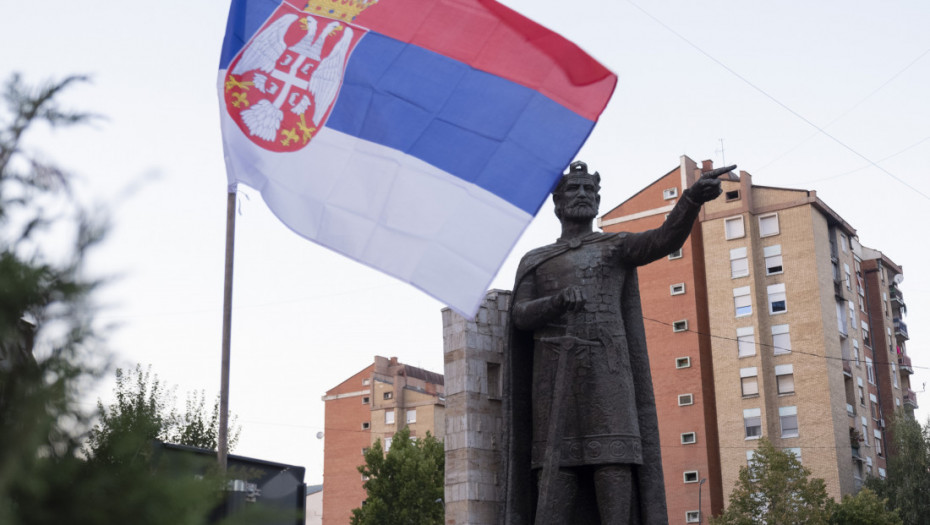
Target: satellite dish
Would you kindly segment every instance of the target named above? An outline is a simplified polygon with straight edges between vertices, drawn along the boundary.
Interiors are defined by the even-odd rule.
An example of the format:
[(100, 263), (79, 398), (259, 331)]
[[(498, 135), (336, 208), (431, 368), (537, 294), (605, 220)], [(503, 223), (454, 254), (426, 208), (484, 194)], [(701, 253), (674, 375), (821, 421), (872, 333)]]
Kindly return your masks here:
[(903, 278), (904, 280), (903, 274), (899, 273), (894, 276), (893, 280), (896, 285), (900, 285), (903, 281)]
[(316, 438), (318, 439), (322, 439), (324, 436), (324, 432), (320, 431), (318, 433), (317, 431)]

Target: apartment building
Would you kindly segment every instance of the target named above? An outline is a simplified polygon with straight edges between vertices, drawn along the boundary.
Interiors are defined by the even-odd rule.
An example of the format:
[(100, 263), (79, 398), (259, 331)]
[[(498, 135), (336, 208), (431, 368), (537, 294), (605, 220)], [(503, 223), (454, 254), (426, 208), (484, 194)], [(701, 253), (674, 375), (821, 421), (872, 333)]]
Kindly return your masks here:
[(441, 440), (444, 433), (444, 375), (400, 363), (396, 357), (387, 358), (376, 355), (373, 363), (326, 392), (322, 399), (325, 403), (323, 496), (322, 525), (344, 525), (350, 522), (352, 509), (359, 507), (366, 498), (362, 477), (357, 467), (364, 463), (363, 454), (377, 439), (381, 439), (385, 450), (389, 450), (394, 433), (405, 426), (409, 427), (412, 440), (429, 432)]
[[(699, 522), (699, 510), (717, 513), (736, 482), (740, 467), (751, 461), (757, 440), (763, 436), (797, 455), (814, 476), (823, 479), (832, 498), (857, 491), (867, 475), (884, 476), (888, 421), (897, 406), (916, 408), (916, 400), (907, 380), (911, 371), (904, 344), (907, 336), (901, 291), (902, 269), (879, 251), (860, 246), (855, 229), (811, 191), (752, 185), (752, 176), (743, 171), (722, 181), (724, 195), (705, 205), (691, 238), (681, 250), (640, 270), (640, 286), (658, 410), (670, 524)], [(600, 218), (604, 231), (641, 231), (659, 226), (685, 188), (713, 164), (682, 157), (679, 166)], [(700, 509), (696, 498), (705, 478)]]

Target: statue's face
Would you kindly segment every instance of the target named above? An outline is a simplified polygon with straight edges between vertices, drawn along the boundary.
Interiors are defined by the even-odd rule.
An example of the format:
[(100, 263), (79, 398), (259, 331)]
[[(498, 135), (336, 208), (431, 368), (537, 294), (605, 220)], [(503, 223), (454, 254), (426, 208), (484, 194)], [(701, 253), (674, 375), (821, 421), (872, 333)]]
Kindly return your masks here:
[(571, 176), (564, 184), (556, 199), (557, 216), (564, 220), (592, 220), (597, 216), (600, 197), (598, 191), (598, 185), (592, 176), (587, 175)]

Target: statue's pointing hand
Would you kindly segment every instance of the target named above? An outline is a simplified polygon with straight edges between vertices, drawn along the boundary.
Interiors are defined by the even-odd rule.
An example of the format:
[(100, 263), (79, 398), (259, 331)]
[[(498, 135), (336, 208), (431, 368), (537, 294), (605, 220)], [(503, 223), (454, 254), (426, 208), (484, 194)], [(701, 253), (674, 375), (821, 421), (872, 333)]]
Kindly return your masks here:
[(729, 166), (702, 173), (702, 175), (691, 187), (686, 190), (688, 197), (697, 203), (702, 204), (714, 199), (718, 197), (722, 192), (721, 183), (718, 177), (732, 172), (736, 167), (736, 165)]

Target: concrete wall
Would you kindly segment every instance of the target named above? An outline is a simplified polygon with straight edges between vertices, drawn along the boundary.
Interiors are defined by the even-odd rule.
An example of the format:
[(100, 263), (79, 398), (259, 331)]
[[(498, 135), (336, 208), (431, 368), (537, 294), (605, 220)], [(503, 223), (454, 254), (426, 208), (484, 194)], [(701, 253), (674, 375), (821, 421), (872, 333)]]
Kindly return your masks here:
[(445, 479), (446, 523), (452, 525), (489, 525), (498, 523), (504, 496), (504, 475), (502, 471), (501, 450), (503, 443), (501, 392), (501, 370), (504, 340), (511, 297), (510, 291), (492, 290), (487, 295), (475, 319), (468, 320), (448, 309), (442, 311), (445, 365)]

